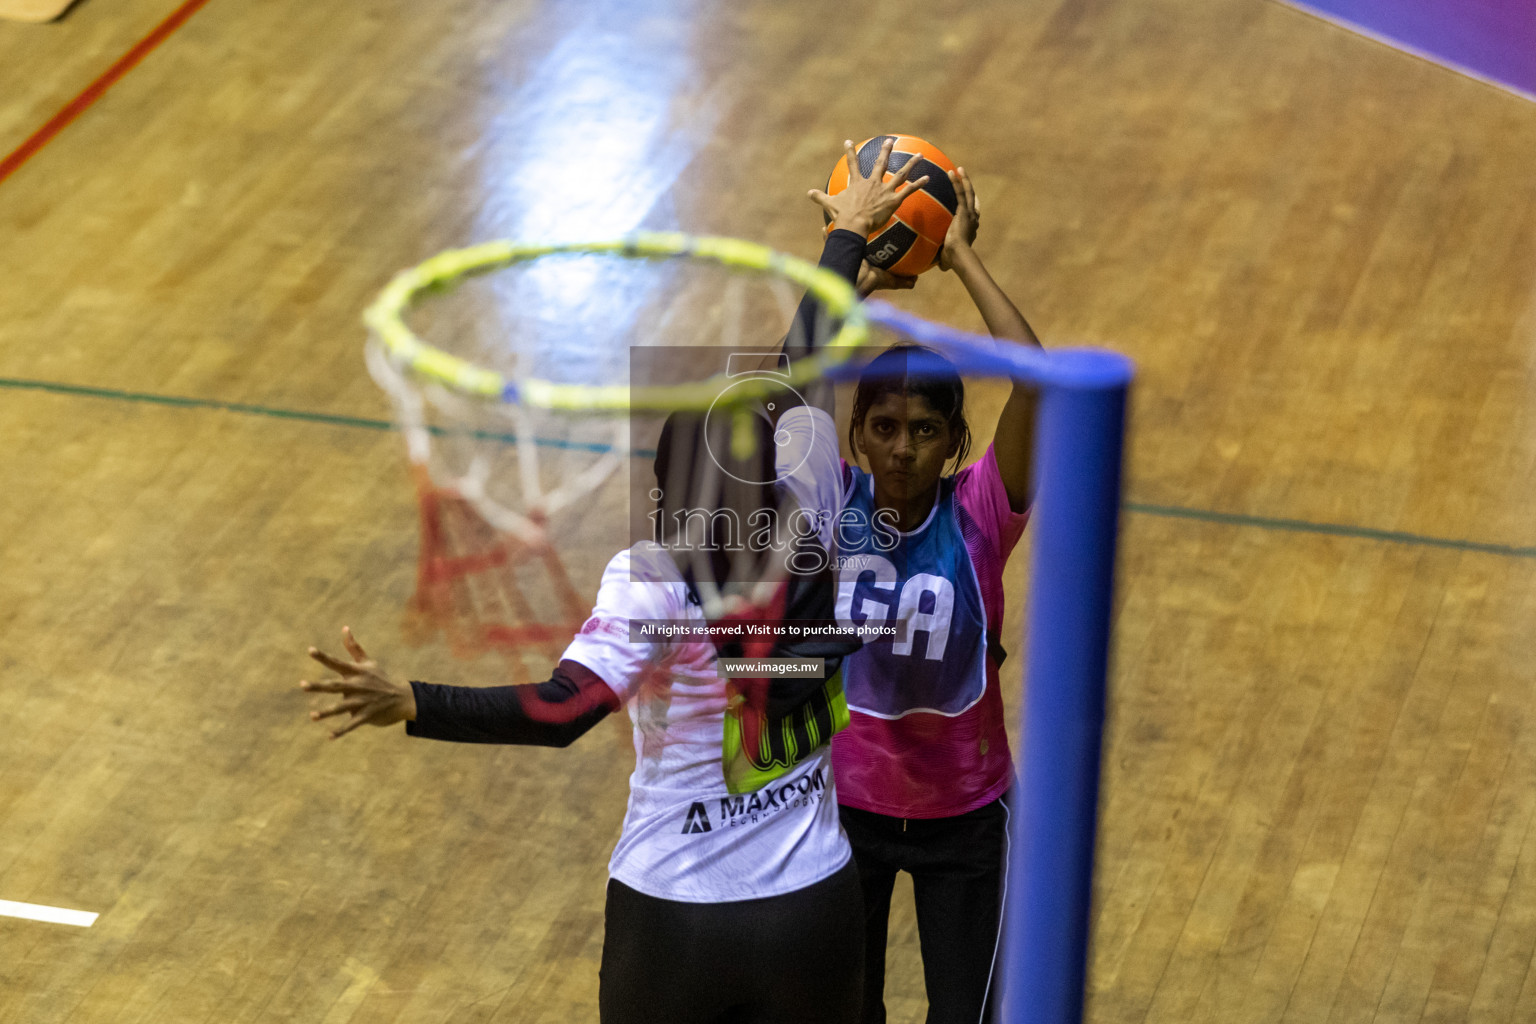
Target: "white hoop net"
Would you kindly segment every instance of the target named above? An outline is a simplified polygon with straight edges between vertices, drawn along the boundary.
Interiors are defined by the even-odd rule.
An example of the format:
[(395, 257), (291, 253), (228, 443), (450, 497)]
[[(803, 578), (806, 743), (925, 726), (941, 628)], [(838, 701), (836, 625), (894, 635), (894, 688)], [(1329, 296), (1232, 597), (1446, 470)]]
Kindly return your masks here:
[[(366, 350), (369, 371), (389, 396), (404, 436), (422, 511), (422, 544), (412, 611), (420, 627), (443, 630), (461, 653), (557, 653), (582, 624), (605, 564), (614, 553), (653, 533), (656, 444), (666, 412), (665, 401), (641, 414), (613, 403), (601, 410), (581, 407), (582, 396), (634, 393), (630, 389), (670, 388), (696, 408), (708, 408), (710, 393), (782, 366), (775, 353), (806, 288), (774, 268), (733, 266), (704, 258), (638, 258), (618, 252), (560, 252), (463, 275), (412, 305), (405, 319), (414, 335), (427, 345), (514, 385), (531, 380), (578, 387), (563, 409), (506, 401), (498, 388), (465, 388), (459, 379), (421, 372), (375, 331)], [(818, 334), (839, 325), (832, 316), (817, 316)], [(760, 564), (746, 571), (762, 576), (773, 570)]]

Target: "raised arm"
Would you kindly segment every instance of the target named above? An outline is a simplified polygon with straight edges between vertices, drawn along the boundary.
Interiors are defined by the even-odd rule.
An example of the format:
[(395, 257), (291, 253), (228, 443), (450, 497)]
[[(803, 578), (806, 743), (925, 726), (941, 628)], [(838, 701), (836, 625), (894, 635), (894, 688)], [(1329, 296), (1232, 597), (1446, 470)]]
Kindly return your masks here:
[[(959, 203), (939, 257), (940, 269), (954, 272), (963, 283), (990, 333), (997, 338), (1040, 347), (1039, 339), (1018, 309), (993, 279), (972, 246), (979, 226), (979, 208), (971, 181), (962, 167), (950, 173)], [(997, 423), (994, 439), (995, 459), (1014, 512), (1024, 512), (1033, 500), (1033, 453), (1037, 394), (1033, 388), (1015, 384)]]
[(311, 647), (311, 658), (335, 672), (336, 678), (299, 683), (304, 691), (340, 695), (342, 699), (309, 715), (315, 722), (346, 713), (350, 720), (330, 731), (330, 738), (335, 739), (365, 724), (383, 727), (405, 721), (409, 735), (460, 742), (552, 746), (565, 747), (621, 706), (617, 695), (598, 676), (576, 661), (561, 660), (549, 682), (484, 688), (447, 686), (418, 682), (403, 684), (390, 679), (359, 645), (347, 628), (342, 637), (350, 660), (337, 658)]
[[(907, 196), (927, 182), (927, 175), (909, 183), (906, 179), (917, 158), (908, 161), (887, 180), (883, 177), (894, 145), (894, 138), (885, 141), (868, 178), (862, 175), (852, 140), (844, 141), (850, 168), (849, 185), (834, 197), (813, 188), (807, 195), (825, 210), (830, 225), (819, 264), (855, 285), (863, 296), (875, 287), (911, 287), (910, 279), (897, 279), (887, 274), (881, 279), (865, 266), (863, 259), (868, 234), (889, 219)], [(822, 322), (822, 306), (811, 294), (803, 297), (789, 332), (782, 343), (782, 349), (792, 360), (811, 354), (820, 338), (830, 332), (830, 324)], [(832, 388), (827, 382), (818, 382), (806, 391), (807, 402), (832, 413)]]

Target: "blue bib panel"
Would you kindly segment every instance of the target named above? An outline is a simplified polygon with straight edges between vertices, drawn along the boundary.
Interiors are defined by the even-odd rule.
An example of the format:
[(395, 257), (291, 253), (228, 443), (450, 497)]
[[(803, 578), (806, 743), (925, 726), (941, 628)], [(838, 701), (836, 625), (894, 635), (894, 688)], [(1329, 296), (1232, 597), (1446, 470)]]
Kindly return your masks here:
[(852, 477), (837, 530), (839, 562), (837, 616), (842, 625), (905, 623), (897, 638), (872, 639), (844, 662), (844, 685), (850, 709), (890, 720), (919, 710), (957, 716), (980, 699), (986, 688), (986, 619), (973, 564), (957, 519), (954, 477), (941, 480), (936, 506), (924, 524), (905, 536), (875, 518), (870, 474), (850, 465)]

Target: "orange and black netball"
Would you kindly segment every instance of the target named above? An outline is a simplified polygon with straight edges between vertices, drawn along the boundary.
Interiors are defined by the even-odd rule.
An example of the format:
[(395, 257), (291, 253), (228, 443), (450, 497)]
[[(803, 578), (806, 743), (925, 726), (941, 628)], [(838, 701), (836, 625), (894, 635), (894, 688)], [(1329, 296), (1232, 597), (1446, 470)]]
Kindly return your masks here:
[[(862, 176), (871, 176), (882, 145), (887, 138), (895, 141), (884, 175), (887, 179), (915, 156), (917, 160), (906, 180), (914, 181), (926, 175), (929, 180), (920, 188), (908, 195), (891, 219), (871, 233), (866, 246), (866, 258), (872, 265), (901, 276), (916, 276), (934, 265), (957, 207), (957, 195), (948, 174), (956, 165), (933, 144), (914, 135), (878, 135), (861, 143), (856, 152)], [(850, 175), (846, 153), (832, 170), (825, 191), (834, 196), (847, 187)]]

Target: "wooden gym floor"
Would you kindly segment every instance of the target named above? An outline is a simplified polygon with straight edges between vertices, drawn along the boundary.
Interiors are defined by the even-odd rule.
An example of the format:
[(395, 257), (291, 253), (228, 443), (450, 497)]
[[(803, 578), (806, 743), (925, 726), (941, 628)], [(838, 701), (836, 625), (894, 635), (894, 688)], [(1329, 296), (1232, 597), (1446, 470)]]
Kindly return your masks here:
[[(0, 1023), (594, 1021), (605, 861), (620, 822), (631, 756), (617, 724), (564, 751), (458, 748), (372, 731), (327, 745), (295, 690), (310, 642), (333, 646), (344, 623), (403, 674), (495, 683), (496, 662), (455, 662), (441, 643), (407, 646), (400, 617), (412, 584), (416, 511), (384, 400), (362, 369), (358, 312), (391, 272), (449, 245), (559, 226), (612, 235), (641, 225), (740, 235), (814, 258), (820, 217), (802, 193), (822, 180), (843, 139), (899, 129), (933, 138), (974, 172), (986, 215), (978, 248), (1049, 344), (1107, 344), (1138, 361), (1088, 1016), (1093, 1022), (1492, 1022), (1536, 1019), (1536, 526), (1536, 105), (1263, 0), (998, 0), (920, 5), (796, 0), (446, 0), (436, 4), (212, 0), (0, 185), (0, 899), (99, 912), (89, 929), (0, 917)], [(12, 152), (175, 10), (176, 0), (86, 0), (57, 25), (0, 24), (0, 154)], [(924, 1004), (909, 903), (894, 923), (888, 1001), (894, 1022), (920, 1021)], [(903, 305), (966, 326), (978, 324), (957, 283), (933, 272)]]

